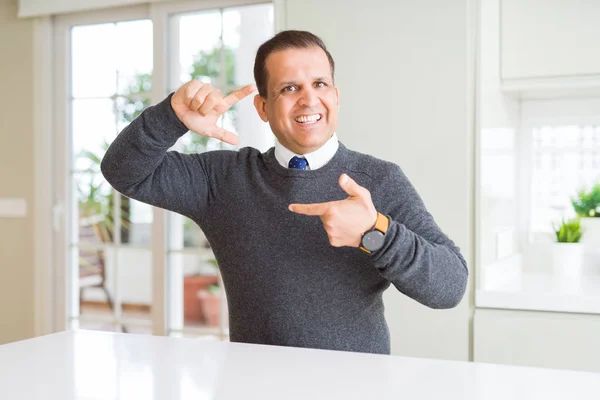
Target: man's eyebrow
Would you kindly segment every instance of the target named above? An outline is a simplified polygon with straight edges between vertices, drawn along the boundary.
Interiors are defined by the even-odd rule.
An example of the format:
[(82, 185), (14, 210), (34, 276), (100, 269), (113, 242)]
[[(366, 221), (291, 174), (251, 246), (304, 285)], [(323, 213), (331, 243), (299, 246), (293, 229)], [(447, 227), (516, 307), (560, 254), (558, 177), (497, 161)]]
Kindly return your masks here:
[(280, 83), (276, 86), (279, 87), (291, 85), (296, 85), (296, 82), (292, 81), (285, 81)]
[[(284, 86), (293, 85), (298, 85), (298, 83), (294, 81), (285, 81), (280, 83), (276, 86), (279, 88)], [(327, 82), (330, 81), (330, 78), (326, 77), (316, 77), (311, 80), (316, 81), (323, 81)]]

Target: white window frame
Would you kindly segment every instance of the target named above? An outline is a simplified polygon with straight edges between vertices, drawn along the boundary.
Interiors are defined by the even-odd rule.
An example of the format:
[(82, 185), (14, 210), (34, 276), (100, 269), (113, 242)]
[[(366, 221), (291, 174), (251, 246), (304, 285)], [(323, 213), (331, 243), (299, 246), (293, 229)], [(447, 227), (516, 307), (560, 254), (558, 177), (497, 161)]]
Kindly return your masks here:
[[(35, 336), (68, 329), (68, 253), (69, 249), (67, 204), (70, 194), (68, 183), (70, 137), (67, 137), (70, 113), (68, 100), (70, 72), (70, 56), (67, 43), (71, 26), (149, 19), (153, 22), (153, 80), (150, 103), (155, 104), (162, 100), (167, 87), (167, 40), (168, 18), (172, 14), (267, 3), (273, 3), (275, 32), (285, 29), (285, 0), (199, 0), (182, 2), (171, 2), (123, 7), (36, 19), (34, 40), (36, 63), (34, 74), (35, 97), (34, 101), (35, 115), (36, 192), (35, 241)], [(157, 335), (167, 335), (167, 249), (166, 245), (167, 225), (167, 211), (153, 207), (152, 248), (152, 334)]]

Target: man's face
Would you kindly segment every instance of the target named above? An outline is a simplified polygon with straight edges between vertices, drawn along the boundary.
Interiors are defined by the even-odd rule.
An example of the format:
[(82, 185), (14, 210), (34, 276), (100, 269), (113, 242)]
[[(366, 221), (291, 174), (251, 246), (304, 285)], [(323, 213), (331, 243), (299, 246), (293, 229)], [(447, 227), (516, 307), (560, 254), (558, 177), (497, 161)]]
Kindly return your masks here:
[(269, 122), (271, 128), (280, 143), (296, 154), (304, 154), (312, 152), (324, 145), (337, 129), (339, 99), (338, 88), (334, 87), (332, 74), (327, 55), (320, 47), (311, 47), (304, 49), (288, 49), (272, 53), (267, 58), (265, 64), (268, 73), (267, 92), (266, 99), (256, 94), (254, 101), (255, 106), (260, 116), (265, 122)]

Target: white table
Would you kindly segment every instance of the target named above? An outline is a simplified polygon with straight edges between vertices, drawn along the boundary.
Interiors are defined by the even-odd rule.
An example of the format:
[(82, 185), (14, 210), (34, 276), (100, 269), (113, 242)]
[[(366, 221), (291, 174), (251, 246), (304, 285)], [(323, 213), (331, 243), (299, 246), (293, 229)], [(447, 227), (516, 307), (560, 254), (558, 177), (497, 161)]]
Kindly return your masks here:
[(0, 346), (0, 398), (8, 400), (128, 399), (196, 399), (262, 399), (300, 399), (304, 400), (323, 399), (427, 399), (436, 400), (503, 399), (561, 399), (600, 399), (600, 374), (400, 357), (217, 342), (199, 340), (84, 331), (60, 333)]

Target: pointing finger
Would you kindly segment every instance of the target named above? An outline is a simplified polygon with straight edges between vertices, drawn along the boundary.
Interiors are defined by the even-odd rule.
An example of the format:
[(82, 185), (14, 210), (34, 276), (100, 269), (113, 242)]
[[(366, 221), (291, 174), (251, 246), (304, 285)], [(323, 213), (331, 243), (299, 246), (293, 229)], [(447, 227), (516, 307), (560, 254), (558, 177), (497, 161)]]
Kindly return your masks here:
[(251, 84), (234, 91), (230, 94), (224, 98), (224, 102), (230, 107), (251, 94), (256, 90), (256, 86), (253, 84)]
[(292, 204), (289, 206), (289, 210), (296, 213), (305, 215), (314, 216), (321, 216), (325, 214), (329, 209), (332, 203), (315, 203), (313, 204)]

